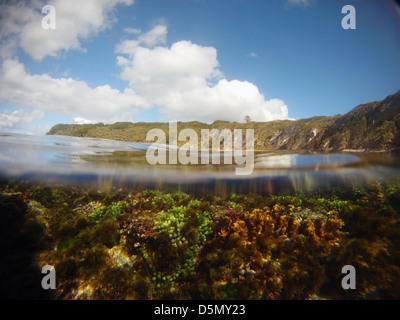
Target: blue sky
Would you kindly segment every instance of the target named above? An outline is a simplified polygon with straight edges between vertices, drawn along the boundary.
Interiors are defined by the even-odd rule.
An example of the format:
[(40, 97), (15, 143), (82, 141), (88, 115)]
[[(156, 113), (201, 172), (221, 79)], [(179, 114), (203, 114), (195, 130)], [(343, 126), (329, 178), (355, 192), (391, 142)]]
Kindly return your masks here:
[[(343, 114), (359, 104), (382, 99), (400, 90), (400, 14), (393, 1), (289, 0), (85, 0), (48, 0), (10, 2), (0, 5), (0, 56), (1, 60), (0, 83), (0, 130), (43, 134), (55, 123), (87, 123), (91, 122), (197, 120), (211, 122), (218, 119), (241, 122), (247, 113), (256, 121), (305, 118), (317, 115)], [(46, 4), (52, 4), (56, 10), (56, 30), (43, 30), (41, 8)], [(356, 10), (356, 30), (344, 30), (341, 23), (344, 16), (341, 8), (346, 5), (353, 5)]]

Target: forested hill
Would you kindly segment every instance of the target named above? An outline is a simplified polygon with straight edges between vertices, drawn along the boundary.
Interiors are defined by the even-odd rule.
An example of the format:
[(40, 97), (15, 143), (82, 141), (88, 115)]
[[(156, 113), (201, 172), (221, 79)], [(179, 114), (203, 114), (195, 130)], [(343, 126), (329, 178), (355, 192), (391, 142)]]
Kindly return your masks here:
[[(356, 107), (346, 114), (342, 115), (315, 117), (293, 121), (289, 120), (284, 120), (265, 122), (254, 122), (242, 123), (222, 121), (215, 121), (212, 125), (195, 121), (189, 122), (178, 122), (178, 129), (191, 128), (197, 131), (199, 135), (201, 129), (254, 129), (255, 143), (255, 148), (265, 150), (343, 150), (363, 150), (386, 151), (400, 149), (400, 90), (396, 94), (389, 96), (383, 100), (364, 104)], [(146, 142), (146, 136), (148, 131), (153, 128), (161, 128), (168, 135), (169, 124), (157, 122), (151, 123), (144, 123), (119, 122), (114, 124), (105, 125), (101, 123), (80, 125), (72, 124), (57, 124), (46, 134), (53, 135), (64, 135), (80, 137), (90, 137), (137, 142)]]

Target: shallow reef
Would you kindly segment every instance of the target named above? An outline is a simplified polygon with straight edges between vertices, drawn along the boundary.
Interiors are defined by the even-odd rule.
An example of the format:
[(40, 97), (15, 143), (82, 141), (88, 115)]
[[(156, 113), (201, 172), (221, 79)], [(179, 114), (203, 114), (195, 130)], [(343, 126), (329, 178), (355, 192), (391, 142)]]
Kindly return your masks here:
[[(40, 184), (24, 181), (7, 181), (0, 184), (0, 252), (2, 256), (0, 296), (7, 299), (277, 299), (400, 299), (400, 185), (398, 181), (313, 192), (263, 196), (256, 194), (232, 194), (226, 197), (211, 195), (196, 196), (177, 191), (165, 192), (157, 190), (102, 189)], [(48, 291), (40, 289), (43, 265), (54, 265), (57, 277), (57, 289)], [(344, 290), (340, 284), (344, 275), (340, 272), (345, 265), (354, 265), (356, 272), (356, 290)]]

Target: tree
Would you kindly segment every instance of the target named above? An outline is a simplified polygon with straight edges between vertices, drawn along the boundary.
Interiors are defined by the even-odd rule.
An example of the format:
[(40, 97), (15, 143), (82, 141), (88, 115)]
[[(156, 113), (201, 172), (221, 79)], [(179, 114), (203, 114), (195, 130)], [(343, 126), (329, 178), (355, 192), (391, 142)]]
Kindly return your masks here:
[(246, 115), (244, 119), (245, 122), (247, 123), (251, 122), (251, 119), (249, 115)]

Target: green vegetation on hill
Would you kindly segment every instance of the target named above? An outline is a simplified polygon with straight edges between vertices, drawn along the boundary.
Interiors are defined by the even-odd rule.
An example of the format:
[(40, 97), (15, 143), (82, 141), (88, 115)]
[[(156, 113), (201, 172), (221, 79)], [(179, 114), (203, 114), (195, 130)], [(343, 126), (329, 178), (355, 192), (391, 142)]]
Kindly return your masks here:
[[(322, 116), (296, 120), (282, 120), (266, 122), (257, 122), (251, 121), (244, 123), (222, 121), (218, 120), (210, 124), (202, 123), (197, 121), (185, 122), (178, 122), (178, 130), (189, 128), (194, 129), (200, 138), (201, 129), (230, 129), (254, 129), (255, 149), (272, 150), (365, 150), (387, 151), (400, 148), (400, 91), (383, 100), (360, 105), (344, 115)], [(79, 137), (88, 137), (137, 142), (146, 142), (146, 136), (149, 130), (155, 128), (162, 129), (165, 133), (168, 141), (169, 124), (157, 122), (145, 123), (118, 122), (113, 124), (106, 125), (102, 123), (77, 125), (78, 124), (58, 124), (52, 127), (48, 135), (63, 135)]]

